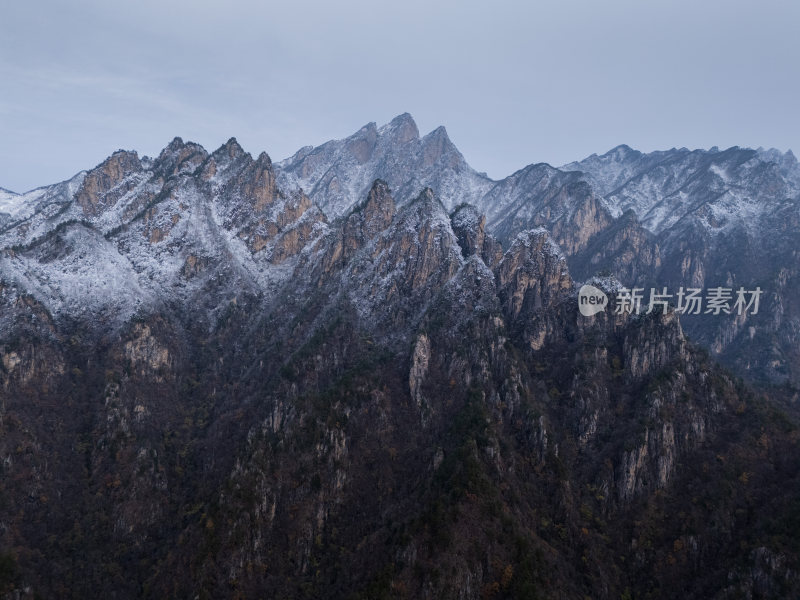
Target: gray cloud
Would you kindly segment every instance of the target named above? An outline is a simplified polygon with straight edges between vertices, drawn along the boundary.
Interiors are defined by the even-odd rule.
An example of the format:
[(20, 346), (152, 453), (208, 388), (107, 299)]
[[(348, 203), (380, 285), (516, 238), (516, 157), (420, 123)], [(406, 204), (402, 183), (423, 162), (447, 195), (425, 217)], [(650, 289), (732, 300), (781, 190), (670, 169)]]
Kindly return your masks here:
[(347, 135), (368, 121), (384, 122), (404, 111), (412, 112), (424, 132), (442, 124), (473, 166), (498, 178), (533, 161), (559, 164), (624, 143), (646, 150), (676, 146), (702, 147), (734, 145), (796, 147), (800, 131), (798, 70), (800, 5), (791, 1), (648, 2), (568, 0), (557, 2), (410, 2), (385, 4), (370, 2), (153, 2), (52, 1), (10, 4), (4, 8), (4, 34), (0, 39), (0, 186), (20, 191), (69, 177), (78, 170), (93, 166), (119, 146), (154, 155), (176, 134), (214, 148), (234, 134), (251, 153), (266, 150), (277, 160), (303, 146)]

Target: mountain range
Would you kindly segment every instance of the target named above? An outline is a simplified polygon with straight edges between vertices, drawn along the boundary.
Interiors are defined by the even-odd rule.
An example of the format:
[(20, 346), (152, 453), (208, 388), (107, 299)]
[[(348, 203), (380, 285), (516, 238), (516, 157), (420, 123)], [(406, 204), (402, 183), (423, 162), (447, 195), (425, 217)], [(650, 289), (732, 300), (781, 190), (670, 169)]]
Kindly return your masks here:
[[(798, 451), (800, 167), (791, 152), (735, 148), (641, 153), (624, 146), (558, 168), (535, 163), (497, 182), (471, 168), (441, 127), (423, 137), (406, 113), (381, 127), (370, 123), (348, 138), (302, 149), (280, 163), (247, 154), (233, 138), (213, 152), (176, 137), (155, 159), (122, 150), (68, 181), (19, 194), (0, 189), (0, 589), (2, 597), (569, 598), (782, 598), (800, 591), (800, 455)], [(676, 312), (579, 314), (578, 289), (586, 281), (606, 292), (613, 306), (625, 287), (762, 288), (764, 297), (758, 314), (680, 315)]]

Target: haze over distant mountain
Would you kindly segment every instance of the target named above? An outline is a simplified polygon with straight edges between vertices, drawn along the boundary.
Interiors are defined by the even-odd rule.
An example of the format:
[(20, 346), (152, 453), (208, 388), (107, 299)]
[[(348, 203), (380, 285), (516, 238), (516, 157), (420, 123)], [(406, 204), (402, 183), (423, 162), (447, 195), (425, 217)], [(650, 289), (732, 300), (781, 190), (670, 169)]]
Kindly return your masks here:
[[(441, 127), (422, 137), (407, 113), (380, 127), (370, 123), (347, 139), (305, 148), (275, 165), (265, 152), (254, 158), (233, 139), (212, 152), (176, 137), (155, 159), (122, 150), (68, 181), (20, 194), (0, 190), (0, 588), (3, 597), (572, 598), (788, 598), (800, 592), (798, 398), (800, 170), (792, 153), (737, 148), (640, 153), (623, 146), (560, 168), (533, 164), (497, 182), (470, 168)], [(761, 286), (766, 292), (759, 315), (682, 316), (673, 311), (581, 316), (576, 291), (585, 280), (607, 293), (613, 305), (623, 286)]]

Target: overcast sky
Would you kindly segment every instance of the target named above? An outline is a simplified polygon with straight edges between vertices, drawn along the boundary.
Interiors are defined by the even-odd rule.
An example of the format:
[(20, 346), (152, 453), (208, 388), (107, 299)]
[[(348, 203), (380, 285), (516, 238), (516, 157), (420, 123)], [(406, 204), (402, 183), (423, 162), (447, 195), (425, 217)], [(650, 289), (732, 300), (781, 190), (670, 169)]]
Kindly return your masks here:
[(531, 162), (565, 163), (624, 143), (642, 150), (739, 145), (800, 149), (800, 1), (668, 0), (655, 1), (589, 0), (447, 2), (408, 0), (384, 4), (374, 1), (153, 1), (3, 1), (0, 42), (0, 186), (19, 192), (61, 180), (98, 163), (119, 147), (153, 156), (176, 135), (213, 149), (233, 135), (253, 155), (264, 149), (277, 161), (302, 146), (349, 135), (370, 120), (382, 124), (406, 110), (414, 116), (423, 134), (442, 124), (473, 167), (498, 179)]

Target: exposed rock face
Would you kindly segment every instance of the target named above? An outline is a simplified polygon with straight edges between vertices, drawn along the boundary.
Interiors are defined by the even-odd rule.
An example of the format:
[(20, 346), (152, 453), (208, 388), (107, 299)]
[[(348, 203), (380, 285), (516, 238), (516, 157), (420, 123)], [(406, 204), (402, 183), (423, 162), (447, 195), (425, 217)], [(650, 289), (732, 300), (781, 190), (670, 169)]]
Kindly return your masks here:
[[(134, 153), (119, 152), (84, 177), (25, 195), (13, 195), (18, 206), (11, 215), (0, 215), (2, 244), (23, 248), (67, 221), (87, 221), (105, 234), (135, 219), (170, 195), (187, 188), (174, 178), (184, 176), (197, 183), (201, 196), (228, 199), (210, 211), (264, 263), (277, 264), (297, 260), (304, 247), (318, 240), (328, 220), (344, 215), (365, 197), (375, 178), (382, 178), (392, 187), (398, 207), (415, 199), (424, 187), (432, 188), (449, 211), (466, 202), (487, 217), (483, 229), (508, 248), (519, 232), (544, 226), (563, 250), (575, 278), (586, 279), (598, 273), (614, 273), (626, 286), (697, 287), (728, 285), (769, 290), (761, 314), (740, 327), (721, 319), (690, 319), (684, 324), (690, 336), (711, 350), (715, 356), (750, 379), (775, 383), (800, 381), (796, 357), (800, 312), (784, 298), (800, 285), (794, 272), (800, 225), (800, 168), (792, 153), (743, 149), (692, 151), (684, 149), (644, 154), (624, 146), (557, 169), (545, 164), (531, 165), (497, 182), (471, 169), (441, 127), (422, 137), (410, 115), (404, 113), (382, 128), (371, 123), (349, 138), (302, 150), (273, 168), (266, 154), (252, 161), (233, 138), (210, 157), (200, 146), (176, 138), (155, 160), (139, 160)], [(170, 220), (183, 215), (172, 211), (141, 234), (151, 245), (169, 242)], [(277, 191), (278, 182), (287, 198), (308, 198), (285, 206)], [(243, 269), (253, 275), (264, 269), (248, 263)], [(192, 206), (195, 193), (185, 196), (184, 206)], [(79, 203), (71, 202), (79, 190)], [(282, 215), (292, 223), (281, 224)]]
[(374, 180), (379, 178), (386, 181), (403, 203), (413, 200), (426, 187), (436, 190), (449, 209), (461, 202), (474, 202), (492, 186), (489, 178), (472, 170), (441, 127), (421, 138), (416, 124), (409, 114), (402, 114), (380, 129), (372, 122), (345, 140), (328, 142), (317, 148), (305, 148), (277, 165), (279, 187), (286, 190), (302, 188), (331, 219), (345, 214), (366, 195)]
[[(301, 193), (282, 194), (277, 191), (272, 163), (264, 152), (255, 160), (232, 139), (210, 155), (199, 145), (176, 138), (154, 159), (139, 160), (135, 153), (118, 152), (83, 178), (71, 201), (61, 193), (42, 201), (35, 214), (1, 234), (2, 241), (15, 249), (0, 259), (3, 276), (32, 291), (54, 316), (72, 317), (85, 313), (82, 318), (102, 326), (88, 311), (121, 324), (143, 307), (145, 311), (162, 302), (191, 301), (217, 311), (220, 295), (228, 299), (231, 288), (247, 292), (274, 287), (290, 273), (272, 271), (270, 265), (287, 265), (289, 271), (307, 245), (317, 242), (326, 231), (327, 219), (308, 197)], [(218, 315), (206, 313), (202, 318), (214, 321)]]
[[(395, 206), (386, 183), (377, 179), (368, 195), (367, 200), (362, 210), (352, 214), (348, 217), (345, 231), (360, 236), (362, 240), (371, 239), (389, 227), (395, 214)], [(357, 227), (358, 234), (353, 231)]]
[(86, 175), (76, 196), (76, 200), (86, 216), (95, 216), (106, 208), (114, 205), (121, 196), (123, 196), (133, 188), (136, 182), (131, 176), (142, 171), (142, 166), (135, 152), (118, 151), (101, 164)]
[(160, 154), (153, 164), (153, 170), (160, 178), (165, 179), (182, 174), (192, 174), (206, 161), (208, 154), (204, 148), (198, 144), (191, 142), (185, 143), (177, 136)]
[[(800, 170), (792, 153), (732, 148), (727, 150), (691, 151), (685, 149), (643, 154), (622, 146), (600, 157), (596, 156), (563, 167), (583, 172), (610, 211), (622, 221), (632, 222), (633, 213), (642, 226), (638, 234), (635, 225), (626, 226), (625, 230), (602, 235), (610, 241), (596, 241), (592, 256), (579, 257), (581, 275), (590, 269), (589, 264), (611, 270), (630, 286), (654, 283), (672, 288), (721, 286), (786, 290), (774, 265), (792, 269), (796, 261), (791, 257), (797, 244), (800, 197)], [(691, 337), (702, 342), (724, 361), (750, 378), (773, 381), (798, 381), (794, 331), (797, 312), (788, 313), (765, 303), (763, 313), (750, 318), (749, 326), (743, 328), (725, 320), (688, 319), (683, 323)], [(792, 274), (790, 288), (798, 285)], [(777, 321), (784, 333), (777, 331)]]
[(560, 299), (564, 292), (572, 288), (572, 282), (567, 270), (566, 261), (558, 246), (551, 240), (549, 234), (543, 230), (533, 230), (519, 234), (498, 267), (498, 283), (501, 295), (506, 298), (504, 307), (513, 319), (518, 317), (524, 308), (527, 312), (544, 310)]
[(252, 211), (257, 212), (263, 211), (267, 205), (274, 201), (276, 193), (272, 164), (266, 153), (261, 153), (256, 161), (250, 165), (238, 176), (236, 185), (240, 186), (242, 196), (252, 204)]
[[(634, 212), (629, 210), (607, 228), (593, 237), (589, 243), (578, 251), (570, 260), (571, 267), (576, 276), (588, 278), (602, 270), (611, 272), (622, 281), (656, 285), (660, 283), (657, 277), (662, 265), (661, 250), (654, 236), (639, 223)], [(682, 281), (690, 282), (692, 286), (702, 285), (702, 280), (699, 284), (687, 273), (683, 273)], [(683, 257), (689, 256), (688, 251)]]
[(395, 215), (395, 206), (386, 183), (377, 179), (368, 195), (366, 202), (357, 210), (350, 214), (347, 218), (343, 233), (343, 258), (348, 259), (368, 241), (374, 238), (390, 226)]
[[(799, 246), (800, 167), (792, 152), (740, 149), (697, 151), (682, 149), (645, 154), (624, 146), (557, 169), (545, 164), (533, 164), (497, 182), (473, 171), (439, 128), (420, 139), (410, 116), (405, 114), (380, 129), (372, 123), (346, 140), (329, 142), (317, 148), (306, 148), (277, 165), (278, 179), (286, 190), (300, 187), (332, 217), (344, 214), (364, 196), (374, 178), (383, 178), (392, 186), (398, 206), (413, 200), (425, 186), (433, 188), (449, 211), (466, 202), (476, 207), (478, 213), (486, 215), (484, 229), (508, 248), (519, 232), (544, 226), (563, 250), (575, 278), (586, 279), (598, 273), (612, 273), (628, 286), (700, 287), (725, 285), (729, 280), (737, 286), (775, 290), (785, 288), (772, 265), (793, 269), (797, 261), (790, 255)], [(727, 321), (695, 319), (686, 322), (687, 331), (727, 364), (753, 380), (800, 382), (795, 351), (800, 313), (792, 309), (777, 321), (763, 315), (754, 319), (755, 337), (749, 338), (749, 327), (733, 333)], [(742, 347), (758, 346), (757, 352), (741, 352)], [(790, 275), (791, 287), (797, 286), (796, 276)]]
[(411, 356), (411, 366), (409, 374), (409, 388), (412, 399), (420, 406), (423, 401), (421, 390), (423, 381), (428, 371), (430, 356), (430, 342), (426, 334), (422, 334), (418, 338)]
[[(430, 189), (425, 189), (417, 199), (398, 212), (388, 228), (370, 241), (345, 267), (345, 278), (352, 286), (349, 296), (357, 310), (367, 319), (385, 319), (399, 330), (408, 324), (417, 321), (433, 298), (437, 289), (448, 282), (459, 269), (463, 260), (446, 211)], [(386, 209), (391, 210), (391, 197), (384, 197)]]
[(652, 375), (668, 366), (671, 362), (685, 358), (685, 342), (680, 323), (674, 311), (664, 314), (655, 312), (646, 317), (636, 321), (624, 341), (624, 353), (629, 359), (626, 365), (626, 370), (629, 377), (635, 380)]
[(456, 208), (451, 215), (452, 224), (463, 253), (467, 257), (474, 254), (480, 257), (486, 265), (492, 268), (498, 264), (502, 256), (502, 246), (491, 236), (486, 234), (485, 228), (486, 224), (486, 217), (478, 212), (472, 205), (464, 204)]
[(389, 228), (396, 214), (394, 201), (385, 182), (376, 179), (365, 202), (354, 209), (352, 213), (347, 216), (341, 229), (336, 229), (332, 232), (330, 241), (322, 245), (325, 249), (324, 255), (320, 262), (324, 275), (330, 275), (335, 268), (342, 267), (371, 241)]
[[(453, 189), (484, 197), (486, 179), (464, 169), (442, 129), (422, 138), (405, 115), (384, 128), (368, 127), (348, 142), (299, 152), (277, 175), (266, 154), (254, 159), (233, 140), (211, 154), (177, 138), (156, 158), (99, 170), (37, 196), (31, 211), (0, 234), (0, 538), (0, 593), (18, 597), (234, 597), (563, 598), (793, 596), (800, 590), (800, 553), (792, 532), (800, 486), (797, 422), (789, 387), (757, 393), (721, 370), (687, 341), (676, 313), (580, 315), (569, 261), (600, 267), (609, 259), (635, 278), (664, 263), (664, 240), (639, 216), (613, 216), (615, 206), (579, 175), (537, 165), (494, 187), (511, 189), (491, 215), (454, 200)], [(355, 202), (338, 206), (357, 171), (329, 167), (330, 155), (361, 165), (360, 178), (378, 164), (404, 185), (372, 179)], [(789, 265), (774, 275), (780, 290), (773, 328), (792, 323), (795, 273)], [(707, 238), (686, 271), (705, 278), (720, 274), (707, 263), (720, 243), (739, 243), (733, 234)], [(746, 317), (718, 330), (721, 351), (743, 334), (757, 341), (761, 325)], [(630, 179), (646, 157), (619, 151), (633, 161), (603, 185)], [(286, 173), (315, 183), (307, 192), (280, 187)], [(614, 300), (621, 282), (609, 277), (591, 280)], [(409, 180), (399, 166), (409, 154), (420, 172)], [(423, 181), (439, 181), (441, 188), (409, 190)], [(508, 225), (499, 242), (491, 223)], [(781, 163), (780, 178), (794, 167)]]
[(565, 251), (571, 255), (584, 248), (590, 239), (610, 224), (611, 217), (586, 182), (581, 180), (579, 174), (561, 172), (547, 165), (533, 165), (500, 182), (480, 202), (479, 206), (492, 207), (486, 212), (489, 216), (490, 230), (503, 242), (508, 243), (519, 231), (536, 227), (547, 227)]
[(143, 372), (156, 372), (160, 369), (165, 369), (170, 366), (171, 360), (168, 349), (161, 345), (151, 333), (150, 328), (146, 325), (136, 324), (133, 330), (134, 339), (125, 343), (124, 350), (125, 358), (129, 361), (132, 368), (137, 368)]

